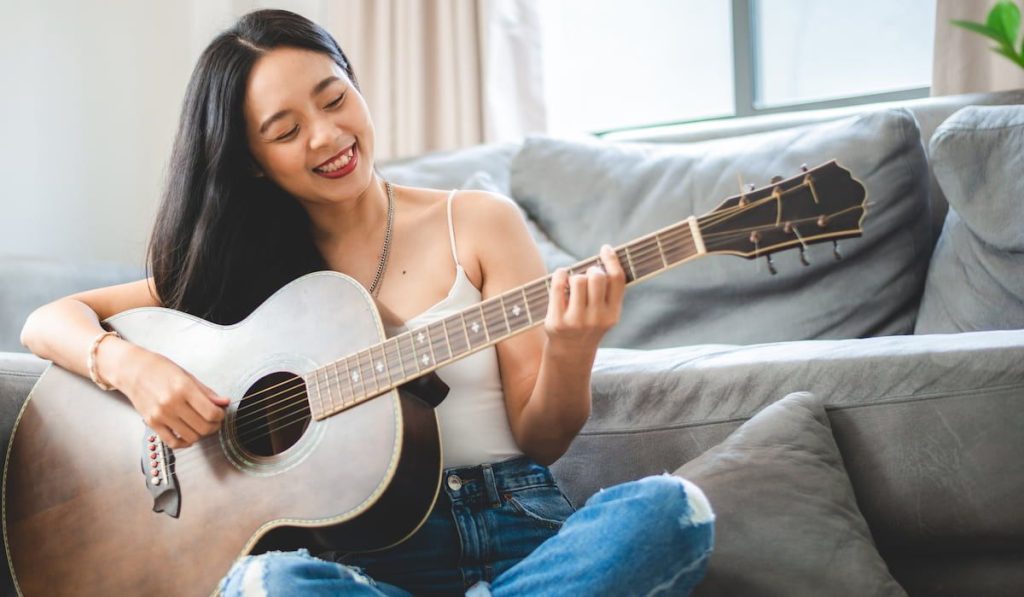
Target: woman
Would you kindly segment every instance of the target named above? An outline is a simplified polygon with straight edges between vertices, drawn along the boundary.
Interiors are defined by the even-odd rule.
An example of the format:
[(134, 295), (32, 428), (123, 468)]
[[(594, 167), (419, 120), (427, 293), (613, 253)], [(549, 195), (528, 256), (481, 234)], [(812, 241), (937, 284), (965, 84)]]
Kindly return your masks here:
[[(225, 325), (241, 320), (280, 287), (306, 273), (329, 268), (361, 282), (375, 298), (388, 330), (429, 322), (547, 274), (515, 204), (500, 195), (476, 191), (450, 192), (390, 185), (373, 169), (374, 129), (351, 66), (335, 40), (318, 25), (287, 11), (265, 10), (246, 15), (205, 49), (188, 85), (165, 193), (150, 246), (152, 277), (137, 282), (79, 293), (41, 307), (27, 320), (21, 340), (34, 353), (127, 396), (144, 419), (172, 449), (184, 449), (218, 429), (229, 401), (164, 357), (103, 331), (99, 321), (130, 308), (161, 305)], [(411, 539), (383, 551), (366, 554), (277, 552), (241, 559), (220, 583), (225, 594), (463, 594), (682, 594), (701, 578), (711, 549), (713, 516), (701, 491), (686, 480), (662, 474), (602, 490), (577, 512), (559, 490), (546, 466), (561, 457), (590, 414), (590, 372), (601, 336), (618, 320), (624, 289), (624, 273), (611, 247), (603, 246), (600, 267), (570, 276), (564, 268), (554, 275), (544, 324), (439, 370), (451, 391), (437, 411), (442, 431), (445, 482), (432, 514)]]

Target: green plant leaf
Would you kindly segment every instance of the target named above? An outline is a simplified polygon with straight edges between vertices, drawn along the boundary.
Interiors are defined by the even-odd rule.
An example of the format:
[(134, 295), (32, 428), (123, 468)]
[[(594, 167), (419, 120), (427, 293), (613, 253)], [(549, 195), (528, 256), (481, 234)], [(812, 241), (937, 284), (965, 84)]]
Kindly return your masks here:
[(1016, 54), (1012, 49), (1008, 49), (1004, 47), (995, 47), (991, 49), (996, 52), (1005, 56), (1015, 63), (1024, 68), (1024, 56)]
[(998, 42), (1004, 42), (1000, 32), (995, 31), (991, 29), (986, 25), (979, 23), (968, 21), (956, 20), (952, 20), (951, 23), (966, 29), (990, 38)]
[(1012, 49), (1015, 43), (1020, 25), (1021, 15), (1019, 7), (1011, 0), (1000, 0), (989, 12), (986, 23), (988, 29), (999, 33), (1001, 44)]

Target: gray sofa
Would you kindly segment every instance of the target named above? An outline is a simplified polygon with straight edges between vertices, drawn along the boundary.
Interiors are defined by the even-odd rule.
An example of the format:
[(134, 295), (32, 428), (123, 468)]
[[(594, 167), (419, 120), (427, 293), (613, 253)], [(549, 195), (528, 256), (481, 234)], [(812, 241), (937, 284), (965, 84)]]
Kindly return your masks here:
[[(859, 511), (871, 532), (867, 540), (897, 583), (880, 583), (877, 594), (1010, 595), (1024, 591), (1024, 253), (1024, 204), (1021, 184), (1006, 172), (1023, 163), (1024, 108), (972, 108), (950, 116), (965, 106), (1022, 104), (1024, 91), (942, 98), (692, 126), (613, 141), (531, 138), (520, 144), (494, 144), (381, 164), (381, 172), (394, 182), (444, 188), (485, 188), (511, 196), (522, 207), (549, 269), (592, 256), (602, 242), (622, 243), (693, 214), (704, 214), (746, 182), (765, 184), (772, 175), (792, 176), (802, 162), (812, 166), (835, 157), (866, 185), (870, 202), (862, 238), (839, 243), (844, 260), (834, 261), (831, 244), (808, 247), (809, 267), (802, 267), (793, 252), (776, 256), (779, 275), (770, 275), (764, 262), (713, 255), (630, 287), (622, 320), (606, 339), (593, 370), (593, 415), (567, 454), (552, 468), (577, 506), (602, 487), (644, 475), (671, 472), (720, 443), (759, 412), (792, 392), (809, 391), (821, 400)], [(37, 305), (74, 291), (138, 277), (142, 272), (113, 265), (40, 262), (0, 257), (0, 351), (0, 438), (5, 448), (17, 411), (47, 363), (22, 351), (16, 335), (27, 313)], [(836, 570), (853, 565), (841, 557), (821, 566), (817, 590), (810, 592), (787, 581), (785, 570), (761, 584), (730, 583), (727, 558), (740, 551), (752, 554), (749, 566), (778, 566), (769, 559), (777, 542), (812, 555), (820, 546), (788, 525), (769, 527), (764, 539), (732, 535), (727, 522), (753, 516), (768, 507), (764, 486), (730, 486), (728, 508), (718, 509), (721, 561), (713, 557), (705, 594), (844, 594), (853, 591)], [(778, 524), (754, 517), (752, 525)], [(716, 487), (715, 477), (696, 479)]]

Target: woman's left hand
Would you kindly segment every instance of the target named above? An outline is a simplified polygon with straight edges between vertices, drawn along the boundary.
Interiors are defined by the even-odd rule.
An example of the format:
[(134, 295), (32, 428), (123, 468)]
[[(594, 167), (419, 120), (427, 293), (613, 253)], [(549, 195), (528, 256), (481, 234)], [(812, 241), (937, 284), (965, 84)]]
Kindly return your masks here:
[(553, 274), (548, 309), (544, 324), (549, 342), (573, 349), (596, 349), (602, 337), (619, 320), (625, 286), (625, 275), (617, 256), (610, 245), (603, 245), (599, 255), (604, 268), (592, 265), (586, 273), (569, 275), (568, 268), (558, 268)]

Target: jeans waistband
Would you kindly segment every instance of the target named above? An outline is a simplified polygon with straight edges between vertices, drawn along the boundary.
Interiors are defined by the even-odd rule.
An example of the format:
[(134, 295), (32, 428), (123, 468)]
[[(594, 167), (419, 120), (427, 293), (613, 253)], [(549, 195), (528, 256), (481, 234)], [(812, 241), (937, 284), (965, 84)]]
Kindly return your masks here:
[(528, 457), (520, 456), (508, 460), (468, 467), (457, 467), (445, 469), (441, 482), (443, 490), (453, 503), (485, 501), (492, 504), (499, 504), (501, 494), (531, 487), (556, 486), (555, 480), (548, 467), (538, 464)]

